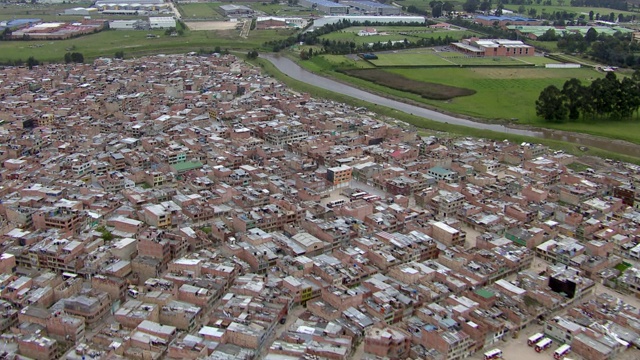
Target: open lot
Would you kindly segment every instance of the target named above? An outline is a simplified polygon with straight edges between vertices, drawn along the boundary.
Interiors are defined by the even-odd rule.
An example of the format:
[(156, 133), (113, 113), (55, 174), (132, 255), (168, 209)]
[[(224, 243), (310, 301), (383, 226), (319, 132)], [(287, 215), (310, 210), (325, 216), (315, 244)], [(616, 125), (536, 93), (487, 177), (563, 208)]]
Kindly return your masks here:
[(447, 100), (459, 97), (472, 95), (476, 92), (470, 89), (422, 81), (416, 81), (412, 79), (410, 75), (398, 76), (389, 76), (389, 73), (379, 69), (356, 69), (352, 70), (345, 70), (346, 74), (397, 90), (413, 93), (428, 99), (443, 100)]
[(471, 37), (478, 34), (472, 31), (448, 30), (437, 30), (428, 28), (424, 26), (410, 27), (412, 26), (376, 26), (375, 28), (379, 35), (363, 36), (358, 36), (359, 31), (365, 29), (365, 27), (359, 26), (355, 26), (321, 36), (322, 39), (353, 42), (359, 44), (394, 41), (399, 41), (407, 39), (409, 41), (415, 41), (421, 38), (444, 38), (448, 36), (454, 40)]
[(412, 49), (390, 52), (386, 52), (376, 53), (379, 59), (369, 61), (377, 66), (434, 66), (445, 65), (449, 66), (453, 65), (476, 66), (520, 66), (533, 64), (542, 66), (546, 64), (559, 63), (555, 60), (539, 56), (509, 57), (471, 57), (456, 51), (436, 51), (430, 48), (422, 48), (420, 49)]
[(432, 52), (433, 53), (416, 54), (394, 53), (387, 53), (375, 54), (378, 56), (378, 60), (370, 60), (370, 62), (377, 66), (424, 66), (451, 65), (455, 65), (455, 63), (443, 58)]
[(586, 83), (602, 75), (590, 69), (560, 69), (491, 67), (493, 68), (441, 68), (399, 69), (385, 70), (392, 74), (404, 76), (408, 76), (417, 81), (436, 83), (475, 90), (477, 94), (467, 97), (462, 97), (446, 102), (424, 101), (450, 111), (486, 118), (511, 119), (535, 119), (535, 101), (546, 86), (553, 84), (560, 87), (567, 79), (575, 77)]
[(237, 26), (243, 24), (238, 22), (218, 21), (193, 21), (191, 22), (185, 22), (185, 24), (190, 30), (195, 31), (200, 31), (221, 30), (234, 30)]
[(177, 7), (185, 21), (189, 21), (189, 19), (224, 19), (222, 13), (217, 10), (221, 4), (212, 2), (210, 3), (193, 3), (177, 4)]
[[(204, 31), (185, 31), (183, 36), (177, 37), (166, 36), (164, 30), (145, 31), (125, 30), (111, 30), (67, 40), (47, 41), (0, 41), (0, 63), (21, 59), (25, 61), (30, 55), (40, 61), (49, 62), (58, 62), (63, 61), (64, 55), (71, 48), (83, 54), (86, 61), (102, 56), (113, 57), (116, 51), (124, 51), (125, 57), (162, 53), (185, 53), (202, 49), (210, 51), (215, 47), (243, 50), (248, 49), (259, 49), (265, 41), (288, 37), (293, 32), (289, 30), (271, 30), (251, 31), (247, 38), (241, 38), (238, 30)], [(160, 36), (156, 38), (147, 38), (148, 33)]]

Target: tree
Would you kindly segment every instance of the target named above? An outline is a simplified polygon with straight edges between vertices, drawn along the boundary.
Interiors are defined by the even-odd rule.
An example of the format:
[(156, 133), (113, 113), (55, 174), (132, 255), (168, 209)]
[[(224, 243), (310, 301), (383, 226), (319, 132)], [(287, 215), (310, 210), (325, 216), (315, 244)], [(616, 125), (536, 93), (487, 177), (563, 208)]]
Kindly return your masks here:
[(528, 14), (531, 18), (535, 18), (537, 14), (537, 10), (534, 8), (530, 8), (528, 12)]
[(72, 62), (71, 55), (71, 54), (72, 53), (69, 52), (65, 53), (64, 58), (66, 64), (67, 62), (67, 64)]
[(563, 104), (563, 99), (564, 97), (559, 89), (554, 85), (550, 85), (543, 90), (540, 94), (538, 100), (536, 100), (536, 114), (546, 120), (556, 122), (563, 122), (567, 116), (567, 109)]
[(84, 58), (82, 53), (77, 52), (73, 52), (72, 54), (71, 52), (71, 58), (74, 63), (84, 63)]
[(124, 52), (121, 50), (116, 52), (114, 57), (117, 59), (124, 59)]
[(594, 20), (594, 12), (592, 9), (589, 13), (589, 20), (592, 21)]
[(40, 63), (39, 61), (32, 56), (30, 57), (29, 57), (27, 61), (27, 65), (29, 69), (33, 69), (34, 66), (38, 66)]
[(473, 13), (477, 10), (479, 5), (477, 0), (467, 0), (462, 6), (463, 10), (469, 13)]
[(485, 0), (480, 4), (479, 9), (484, 12), (485, 12), (491, 9), (491, 2), (487, 0)]
[(521, 14), (525, 14), (526, 10), (525, 6), (524, 5), (520, 5), (518, 8), (518, 13)]
[(3, 30), (2, 35), (2, 39), (5, 40), (9, 40), (12, 34), (12, 30), (8, 27), (7, 27)]
[(502, 16), (504, 7), (505, 6), (501, 3), (499, 3), (495, 12), (494, 13), (495, 16)]
[(591, 27), (587, 32), (584, 38), (587, 43), (591, 43), (597, 40), (598, 34), (597, 30), (594, 29), (596, 28)]
[(214, 49), (214, 53), (216, 53), (220, 54), (221, 52), (222, 51), (220, 46), (216, 46)]
[(444, 4), (443, 2), (437, 1), (431, 1), (429, 4), (431, 8), (431, 11), (432, 17), (437, 18), (442, 16), (442, 12)]
[(554, 28), (550, 28), (542, 35), (537, 38), (538, 41), (557, 41), (558, 39), (558, 37), (556, 33)]
[(253, 50), (248, 52), (247, 57), (249, 59), (256, 59), (259, 55), (257, 51), (255, 50)]
[(580, 110), (585, 92), (585, 88), (582, 85), (579, 79), (573, 78), (565, 82), (561, 91), (565, 101), (565, 106), (569, 112), (568, 116), (570, 120), (575, 120), (579, 118), (580, 114)]

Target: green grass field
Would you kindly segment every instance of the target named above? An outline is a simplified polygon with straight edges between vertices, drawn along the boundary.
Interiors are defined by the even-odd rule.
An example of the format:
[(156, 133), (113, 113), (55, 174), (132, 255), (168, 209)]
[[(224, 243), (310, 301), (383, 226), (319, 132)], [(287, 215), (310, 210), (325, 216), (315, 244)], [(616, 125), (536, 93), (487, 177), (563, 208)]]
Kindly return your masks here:
[(357, 44), (374, 43), (378, 42), (399, 41), (407, 39), (409, 41), (415, 41), (420, 38), (443, 38), (447, 36), (457, 39), (467, 38), (478, 34), (472, 31), (446, 30), (434, 30), (424, 27), (383, 26), (375, 27), (378, 33), (388, 33), (385, 35), (361, 36), (356, 34), (365, 27), (352, 27), (339, 31), (324, 35), (320, 38), (330, 40), (355, 42)]
[[(569, 1), (567, 0), (564, 6), (560, 6), (555, 3), (555, 5), (549, 6), (533, 4), (534, 5), (524, 5), (528, 13), (530, 8), (536, 9), (538, 17), (544, 12), (549, 13), (566, 11), (568, 13), (575, 13), (577, 17), (582, 14), (586, 14), (586, 18), (588, 21), (588, 15), (591, 10), (594, 14), (598, 13), (602, 16), (608, 16), (612, 11), (616, 16), (621, 13), (628, 15), (637, 15), (637, 12), (624, 11), (606, 8), (588, 7), (577, 7), (569, 6)], [(517, 12), (519, 5), (505, 5), (505, 9), (511, 10)]]
[(440, 57), (434, 53), (416, 54), (394, 53), (385, 53), (383, 54), (377, 54), (378, 58), (377, 60), (371, 60), (370, 62), (377, 66), (421, 66), (431, 66), (454, 65), (453, 63)]
[(429, 104), (434, 105), (449, 111), (490, 119), (537, 119), (534, 104), (540, 93), (546, 86), (553, 84), (561, 87), (566, 80), (572, 77), (580, 78), (586, 84), (593, 78), (599, 77), (602, 75), (590, 69), (554, 69), (532, 68), (445, 68), (441, 69), (399, 69), (387, 70), (393, 74), (408, 76), (418, 81), (432, 82), (476, 90), (476, 95), (458, 98), (448, 102), (437, 102), (425, 100)]
[(225, 18), (222, 13), (217, 10), (221, 4), (219, 3), (186, 3), (184, 4), (178, 4), (177, 6), (185, 21), (189, 21), (191, 19), (205, 19), (220, 20)]
[(401, 51), (390, 53), (377, 53), (378, 59), (369, 61), (377, 66), (449, 66), (453, 65), (476, 66), (522, 66), (528, 64), (532, 64), (541, 66), (551, 63), (557, 63), (557, 61), (543, 57), (492, 57), (480, 58), (468, 57), (458, 52), (438, 52), (428, 49), (410, 49), (412, 50)]
[[(31, 56), (41, 61), (48, 62), (60, 62), (69, 48), (73, 47), (75, 51), (82, 53), (87, 61), (100, 56), (114, 57), (115, 52), (122, 50), (127, 57), (161, 53), (184, 53), (201, 49), (210, 50), (217, 46), (233, 49), (250, 49), (259, 48), (266, 41), (289, 36), (293, 32), (282, 30), (273, 30), (251, 31), (247, 39), (239, 38), (239, 30), (213, 31), (185, 31), (184, 36), (178, 38), (166, 36), (163, 30), (147, 31), (109, 30), (98, 33), (67, 40), (47, 41), (0, 41), (0, 62), (14, 61), (19, 59), (24, 60)], [(148, 39), (146, 34), (155, 34), (161, 37)]]

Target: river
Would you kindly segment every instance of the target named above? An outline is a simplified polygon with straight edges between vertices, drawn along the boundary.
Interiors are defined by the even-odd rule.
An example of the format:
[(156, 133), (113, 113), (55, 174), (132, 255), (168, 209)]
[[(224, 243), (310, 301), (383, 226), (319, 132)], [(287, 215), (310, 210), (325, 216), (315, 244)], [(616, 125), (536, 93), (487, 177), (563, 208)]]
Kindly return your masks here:
[(637, 157), (640, 156), (640, 145), (618, 140), (615, 140), (578, 133), (544, 129), (528, 129), (516, 128), (504, 125), (483, 123), (446, 114), (433, 110), (395, 100), (371, 93), (337, 81), (314, 74), (304, 69), (290, 59), (283, 56), (268, 54), (260, 54), (261, 57), (271, 62), (279, 71), (292, 78), (312, 85), (374, 104), (385, 106), (403, 112), (435, 121), (510, 134), (515, 134), (547, 139), (559, 140), (589, 147), (594, 147), (618, 153)]

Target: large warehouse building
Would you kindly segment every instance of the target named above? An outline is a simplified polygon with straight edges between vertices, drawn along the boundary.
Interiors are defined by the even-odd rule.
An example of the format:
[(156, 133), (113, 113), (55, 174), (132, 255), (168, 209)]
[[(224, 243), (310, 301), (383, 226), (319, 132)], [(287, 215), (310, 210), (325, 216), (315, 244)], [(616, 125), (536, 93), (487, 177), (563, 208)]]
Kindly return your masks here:
[(176, 28), (176, 22), (175, 18), (171, 17), (149, 17), (149, 27), (152, 29), (159, 29)]
[(344, 19), (354, 22), (364, 23), (366, 21), (382, 24), (405, 23), (413, 23), (426, 24), (426, 19), (422, 16), (326, 16), (319, 19), (315, 19), (312, 26), (312, 30), (323, 26), (327, 24), (332, 24), (343, 20)]
[(227, 16), (235, 16), (250, 15), (254, 12), (250, 7), (242, 5), (228, 4), (229, 5), (224, 5), (220, 6), (220, 8), (224, 13)]
[(373, 1), (365, 0), (346, 0), (339, 3), (350, 6), (357, 10), (366, 14), (385, 15), (399, 15), (401, 12), (401, 8), (394, 6)]
[(452, 46), (457, 50), (466, 54), (480, 57), (489, 56), (531, 56), (535, 55), (535, 47), (525, 44), (521, 41), (504, 39), (487, 39), (471, 38), (469, 39), (464, 39), (459, 42), (452, 43)]
[(341, 4), (326, 0), (300, 0), (299, 5), (309, 8), (314, 8), (325, 13), (330, 14), (347, 14), (349, 10), (349, 6)]

